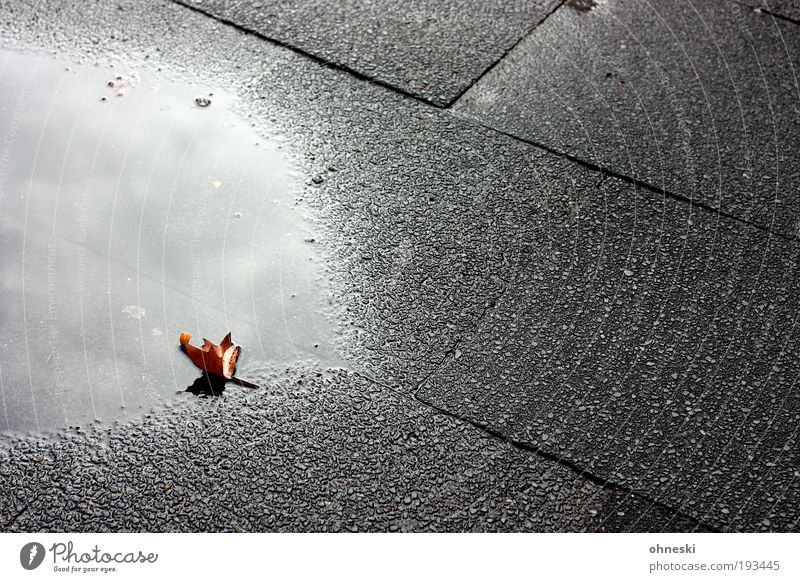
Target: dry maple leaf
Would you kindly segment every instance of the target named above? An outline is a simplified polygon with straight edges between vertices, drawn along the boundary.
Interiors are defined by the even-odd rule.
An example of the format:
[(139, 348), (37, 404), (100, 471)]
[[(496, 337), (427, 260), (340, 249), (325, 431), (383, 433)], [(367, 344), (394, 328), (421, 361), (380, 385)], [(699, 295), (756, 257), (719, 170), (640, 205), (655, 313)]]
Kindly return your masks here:
[(180, 334), (180, 343), (185, 352), (196, 366), (202, 370), (246, 386), (257, 387), (256, 385), (234, 377), (237, 361), (241, 351), (241, 347), (233, 344), (230, 331), (223, 339), (218, 346), (204, 338), (202, 347), (197, 347), (189, 343), (191, 336), (187, 331)]

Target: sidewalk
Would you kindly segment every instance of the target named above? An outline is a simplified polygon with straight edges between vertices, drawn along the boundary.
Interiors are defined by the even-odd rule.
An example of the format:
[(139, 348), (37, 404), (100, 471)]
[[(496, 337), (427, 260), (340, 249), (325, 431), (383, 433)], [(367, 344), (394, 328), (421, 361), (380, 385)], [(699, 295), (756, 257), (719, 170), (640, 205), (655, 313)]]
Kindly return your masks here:
[(189, 6), (166, 2), (100, 3), (92, 13), (56, 2), (3, 8), (0, 35), (9, 46), (34, 46), (92, 60), (117, 55), (225, 87), (241, 96), (241, 111), (283, 136), (306, 181), (302, 198), (327, 261), (332, 307), (348, 371), (280, 370), (259, 362), (249, 372), (269, 389), (256, 395), (229, 390), (221, 399), (154, 411), (148, 418), (50, 441), (21, 438), (0, 445), (0, 485), (11, 493), (0, 501), (0, 528), (7, 530), (170, 530), (795, 531), (800, 527), (800, 485), (797, 320), (800, 304), (797, 228), (800, 211), (799, 28), (793, 3), (771, 5), (769, 13), (726, 2), (644, 9), (638, 2), (537, 2), (512, 13), (480, 3), (417, 3), (414, 13), (375, 12), (373, 3), (332, 3), (310, 17), (294, 4), (202, 1)]

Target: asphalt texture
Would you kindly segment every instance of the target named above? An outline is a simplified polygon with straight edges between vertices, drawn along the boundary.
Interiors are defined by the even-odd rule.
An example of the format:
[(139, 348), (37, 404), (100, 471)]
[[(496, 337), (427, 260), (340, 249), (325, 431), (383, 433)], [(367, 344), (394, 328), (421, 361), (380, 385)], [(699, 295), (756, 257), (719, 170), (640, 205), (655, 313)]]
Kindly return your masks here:
[(73, 432), (53, 446), (38, 439), (18, 440), (0, 453), (3, 490), (0, 508), (5, 531), (413, 531), (695, 531), (697, 523), (625, 491), (592, 484), (574, 472), (498, 440), (468, 424), (432, 411), (427, 407), (352, 374), (292, 370), (264, 371), (256, 376), (263, 386), (261, 392), (227, 389), (223, 398), (211, 398), (142, 420), (124, 430)]
[(796, 0), (763, 0), (760, 2), (755, 2), (749, 3), (755, 7), (768, 12), (776, 16), (792, 20), (796, 23), (800, 23), (800, 3)]
[[(455, 114), (315, 59), (170, 2), (100, 2), (91, 9), (54, 2), (5, 3), (0, 10), (0, 37), (4, 46), (41, 49), (86, 62), (130, 61), (204, 88), (223, 87), (240, 98), (236, 109), (261, 131), (283, 141), (304, 180), (297, 200), (309, 217), (331, 291), (330, 302), (344, 370), (275, 366), (242, 356), (243, 370), (264, 387), (256, 393), (231, 385), (218, 397), (195, 398), (157, 407), (147, 417), (45, 437), (35, 435), (3, 437), (0, 453), (0, 528), (11, 531), (401, 530), (406, 531), (670, 531), (798, 529), (797, 415), (794, 395), (797, 243), (663, 193), (642, 187), (483, 126), (458, 106)], [(566, 17), (592, 18), (565, 4), (532, 33)], [(504, 59), (477, 86), (491, 81)], [(527, 50), (524, 40), (506, 59)]]
[(504, 2), (499, 0), (462, 0), (393, 2), (386, 0), (327, 0), (310, 3), (299, 0), (285, 1), (225, 0), (179, 0), (184, 4), (301, 51), (320, 60), (348, 70), (439, 106), (446, 105), (454, 100), (559, 4), (558, 0), (541, 0)]
[(418, 398), (528, 446), (571, 461), (603, 479), (623, 484), (699, 517), (705, 523), (738, 530), (798, 529), (800, 398), (795, 387), (798, 375), (796, 314), (799, 308), (799, 247), (746, 225), (728, 222), (669, 198), (656, 199), (619, 180), (608, 178), (602, 188), (576, 209), (576, 218), (550, 231), (549, 245), (542, 245), (517, 267), (515, 279), (475, 331), (456, 346), (444, 364), (417, 393)]
[(733, 2), (672, 2), (656, 4), (638, 0), (609, 0), (588, 11), (559, 9), (462, 97), (455, 109), (487, 125), (631, 178), (788, 237), (796, 237), (800, 226), (800, 172), (793, 153), (800, 149), (800, 123), (796, 114), (800, 91), (796, 73), (800, 67), (800, 29), (797, 25)]

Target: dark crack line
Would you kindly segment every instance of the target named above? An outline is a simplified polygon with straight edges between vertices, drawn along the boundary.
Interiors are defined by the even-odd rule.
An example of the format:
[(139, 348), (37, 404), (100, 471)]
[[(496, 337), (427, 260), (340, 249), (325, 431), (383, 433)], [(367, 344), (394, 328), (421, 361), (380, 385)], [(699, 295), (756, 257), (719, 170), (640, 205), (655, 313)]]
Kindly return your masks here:
[[(680, 517), (696, 525), (696, 529), (701, 529), (711, 532), (721, 532), (719, 528), (703, 522), (694, 516), (625, 486), (603, 478), (581, 467), (573, 461), (533, 446), (526, 442), (513, 439), (483, 423), (458, 415), (425, 400), (419, 396), (419, 391), (440, 371), (447, 361), (451, 358), (469, 333), (476, 333), (490, 310), (497, 307), (509, 288), (504, 284), (493, 300), (488, 301), (469, 329), (462, 334), (448, 349), (437, 364), (433, 368), (411, 391), (404, 391), (396, 386), (389, 385), (366, 373), (355, 371), (354, 374), (402, 397), (417, 402), (431, 411), (470, 425), (485, 434), (525, 453), (534, 455), (566, 468), (578, 476), (601, 488), (624, 496), (629, 495), (638, 499), (651, 506), (659, 508), (673, 515), (673, 518)], [(602, 184), (603, 178), (598, 184)]]
[(485, 77), (518, 46), (534, 32), (534, 30), (542, 24), (560, 8), (563, 6), (566, 0), (561, 0), (546, 14), (537, 21), (510, 46), (503, 53), (500, 57), (489, 65), (449, 102), (445, 107), (449, 108), (453, 105), (467, 92)]
[(794, 18), (779, 14), (773, 11), (767, 6), (753, 6), (752, 4), (748, 4), (740, 0), (734, 0), (735, 3), (745, 8), (751, 9), (755, 14), (765, 14), (771, 16), (776, 19), (788, 22), (796, 25), (800, 25), (800, 21)]
[(601, 477), (579, 467), (575, 462), (540, 449), (522, 441), (515, 440), (492, 428), (469, 418), (460, 416), (423, 399), (414, 392), (404, 392), (375, 378), (359, 372), (352, 372), (356, 375), (404, 398), (418, 403), (434, 413), (443, 415), (454, 420), (467, 424), (495, 440), (523, 452), (527, 455), (532, 454), (545, 460), (566, 468), (577, 476), (601, 488), (621, 495), (634, 497), (651, 506), (659, 508), (673, 515), (673, 518), (680, 517), (696, 525), (696, 529), (719, 533), (720, 529), (702, 521), (696, 517), (663, 502), (654, 499), (643, 493)]
[(414, 396), (419, 389), (426, 384), (431, 377), (437, 373), (446, 362), (450, 356), (454, 355), (458, 347), (469, 333), (475, 333), (479, 328), (489, 309), (495, 308), (507, 290), (507, 286), (503, 285), (499, 293), (491, 300), (486, 303), (481, 312), (462, 334), (459, 338), (454, 341), (437, 363), (433, 365), (432, 369), (412, 390), (408, 391), (403, 390), (396, 385), (391, 385), (381, 381), (369, 372), (362, 370), (357, 370), (353, 371), (354, 374), (376, 384), (397, 394), (404, 397)]
[(316, 54), (291, 43), (275, 38), (204, 9), (198, 5), (190, 4), (183, 0), (171, 0), (176, 4), (203, 15), (244, 33), (287, 49), (310, 59), (328, 68), (344, 72), (359, 80), (368, 82), (382, 87), (404, 96), (421, 102), (439, 109), (445, 109), (450, 107), (454, 104), (468, 91), (483, 78), (539, 26), (561, 7), (566, 0), (559, 0), (549, 12), (539, 19), (526, 31), (494, 61), (490, 64), (453, 97), (446, 101), (426, 97), (377, 78), (365, 74), (344, 64), (328, 60)]
[(790, 17), (779, 14), (763, 8), (759, 8), (758, 11), (762, 13), (768, 14), (776, 19), (784, 21), (791, 23), (795, 25), (800, 25), (800, 20), (795, 19)]
[[(456, 414), (423, 399), (418, 393), (432, 377), (438, 373), (469, 333), (477, 333), (489, 310), (497, 307), (508, 289), (505, 284), (495, 299), (487, 303), (481, 313), (476, 319), (470, 331), (463, 334), (450, 348), (430, 373), (409, 393), (398, 391), (404, 396), (412, 399), (429, 409), (454, 419), (468, 424), (488, 435), (528, 454), (533, 454), (570, 470), (580, 478), (584, 479), (603, 489), (624, 495), (631, 495), (652, 506), (660, 508), (673, 514), (673, 518), (678, 517), (686, 519), (700, 528), (719, 533), (719, 529), (701, 521), (696, 517), (630, 488), (603, 478), (581, 467), (573, 461), (533, 446), (528, 443), (511, 438), (499, 431), (491, 428), (486, 424)], [(382, 386), (387, 387), (374, 379), (369, 379)]]
[(787, 235), (723, 211), (716, 207), (652, 185), (646, 182), (576, 156), (539, 142), (518, 136), (512, 133), (495, 127), (471, 116), (459, 116), (462, 118), (509, 138), (543, 150), (551, 154), (561, 157), (595, 172), (602, 174), (604, 178), (615, 178), (652, 193), (658, 194), (703, 210), (723, 218), (780, 238), (792, 242), (798, 241), (797, 235)]
[[(433, 376), (437, 374), (470, 332), (465, 332), (462, 337), (455, 341), (436, 365), (412, 391), (405, 391), (380, 381), (376, 377), (357, 371), (354, 374), (402, 397), (417, 402), (431, 411), (469, 425), (487, 435), (527, 454), (531, 454), (566, 468), (581, 478), (603, 489), (619, 494), (632, 496), (651, 506), (659, 508), (677, 517), (683, 518), (696, 525), (696, 529), (700, 529), (710, 532), (720, 532), (720, 529), (702, 521), (692, 515), (626, 486), (611, 481), (582, 468), (574, 461), (543, 450), (528, 443), (511, 438), (499, 431), (491, 428), (486, 424), (456, 414), (423, 399), (418, 393)], [(471, 332), (477, 332), (488, 311), (498, 305), (507, 290), (504, 286), (494, 300), (487, 303), (471, 327)]]
[(468, 330), (464, 331), (452, 344), (446, 351), (438, 363), (434, 365), (432, 370), (424, 377), (410, 393), (412, 397), (416, 397), (417, 392), (428, 382), (431, 377), (438, 373), (450, 357), (455, 355), (459, 345), (464, 341), (465, 337), (471, 333), (476, 333), (479, 329), (481, 324), (490, 310), (495, 308), (507, 291), (507, 287), (503, 284), (498, 294), (491, 300), (486, 303), (481, 312), (470, 326)]
[(430, 409), (448, 417), (468, 424), (490, 436), (526, 453), (535, 455), (568, 469), (580, 478), (584, 479), (601, 488), (620, 494), (633, 496), (652, 506), (662, 509), (678, 517), (683, 518), (696, 525), (698, 529), (702, 529), (717, 533), (721, 531), (719, 528), (703, 522), (694, 516), (648, 496), (641, 492), (603, 478), (579, 466), (573, 461), (533, 446), (528, 443), (511, 438), (485, 424), (458, 415), (436, 405), (424, 400), (416, 394), (412, 395), (413, 399)]
[[(435, 102), (376, 78), (369, 76), (349, 67), (329, 61), (317, 55), (284, 41), (270, 37), (212, 13), (197, 6), (185, 3), (184, 0), (170, 0), (178, 5), (231, 27), (242, 33), (276, 45), (301, 55), (327, 68), (346, 73), (358, 80), (376, 85), (439, 110), (448, 109), (454, 104), (473, 86), (487, 74), (539, 26), (562, 6), (565, 0), (557, 4), (553, 10), (540, 20), (496, 61), (492, 64), (463, 91), (449, 103), (443, 104)], [(586, 168), (621, 180), (651, 192), (663, 195), (747, 226), (790, 241), (798, 240), (796, 235), (786, 235), (728, 213), (708, 204), (694, 200), (602, 166), (536, 141), (518, 136), (470, 116), (459, 116), (460, 118), (512, 139), (540, 149), (557, 156), (565, 158)], [(800, 24), (792, 19), (776, 14), (764, 9), (759, 9), (764, 13), (771, 15), (776, 18)]]
[(372, 77), (345, 65), (331, 61), (288, 42), (271, 37), (208, 11), (198, 6), (186, 3), (182, 0), (170, 0), (178, 5), (231, 27), (242, 33), (249, 35), (292, 51), (307, 58), (327, 68), (346, 73), (358, 80), (367, 82), (387, 89), (404, 96), (440, 109), (445, 108), (450, 103), (440, 103), (421, 96), (382, 80)]
[(9, 529), (14, 526), (19, 518), (29, 509), (32, 504), (36, 502), (37, 498), (34, 498), (30, 503), (26, 503), (16, 514), (11, 517), (10, 521), (4, 525), (4, 528)]

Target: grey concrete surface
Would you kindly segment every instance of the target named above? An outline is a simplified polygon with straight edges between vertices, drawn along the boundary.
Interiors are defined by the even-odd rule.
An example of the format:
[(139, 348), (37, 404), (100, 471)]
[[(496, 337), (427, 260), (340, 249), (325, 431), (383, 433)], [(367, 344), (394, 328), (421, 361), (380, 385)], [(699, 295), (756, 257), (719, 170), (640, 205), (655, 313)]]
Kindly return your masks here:
[(467, 424), (436, 413), (421, 404), (346, 372), (326, 373), (297, 369), (255, 372), (264, 389), (257, 392), (230, 386), (222, 398), (195, 400), (128, 425), (124, 430), (74, 432), (57, 442), (21, 438), (0, 449), (0, 477), (4, 494), (0, 499), (0, 529), (7, 531), (600, 531), (692, 531), (698, 526), (665, 508), (619, 491), (591, 484), (572, 471), (504, 443)]
[(324, 60), (438, 105), (449, 104), (558, 5), (558, 0), (503, 1), (463, 0), (394, 2), (386, 0), (355, 1), (328, 0), (313, 2), (294, 0), (290, 2), (242, 0), (179, 0), (186, 5), (223, 19)]
[(800, 64), (800, 27), (732, 2), (683, 2), (653, 3), (636, 0), (608, 0), (587, 11), (559, 9), (466, 94), (456, 105), (457, 111), (519, 137), (574, 156), (790, 237), (797, 235), (800, 222), (800, 172), (793, 153), (800, 150), (800, 123), (797, 112), (800, 89), (796, 75)]
[(9, 41), (56, 50), (61, 55), (90, 59), (136, 61), (141, 76), (150, 66), (206, 89), (221, 85), (240, 96), (239, 111), (271, 137), (285, 140), (287, 151), (304, 175), (305, 190), (298, 194), (298, 203), (314, 222), (313, 239), (327, 255), (326, 271), (332, 282), (331, 309), (335, 312), (344, 358), (388, 384), (412, 391), (437, 365), (457, 339), (476, 322), (502, 291), (513, 258), (534, 242), (530, 237), (569, 216), (575, 201), (598, 184), (602, 176), (570, 162), (382, 88), (357, 81), (348, 74), (332, 70), (177, 5), (156, 2), (146, 11), (123, 3), (120, 10), (103, 3), (91, 14), (59, 3), (48, 15), (32, 9), (27, 13), (15, 2), (16, 21), (27, 25), (4, 31)]
[[(796, 530), (797, 489), (794, 396), (795, 244), (770, 238), (735, 221), (647, 191), (637, 196), (626, 184), (455, 115), (369, 83), (170, 2), (100, 2), (90, 9), (54, 1), (0, 4), (0, 38), (3, 45), (51, 50), (63, 58), (134, 63), (144, 82), (151, 66), (207, 91), (219, 86), (240, 97), (236, 108), (261, 131), (282, 140), (305, 184), (297, 207), (308, 214), (330, 284), (331, 317), (340, 334), (339, 353), (348, 372), (317, 374), (312, 365), (280, 370), (243, 352), (242, 374), (265, 384), (256, 394), (231, 386), (221, 397), (156, 408), (149, 418), (49, 439), (16, 438), (0, 442), (0, 487), (11, 492), (0, 509), (4, 529), (255, 530), (648, 530), (712, 528)], [(553, 382), (545, 385), (534, 375), (541, 370)], [(567, 363), (575, 367), (575, 379), (565, 379)], [(526, 317), (513, 328), (512, 314)]]
[[(578, 187), (592, 188), (601, 178), (560, 159), (320, 65), (173, 4), (99, 4), (92, 13), (59, 4), (27, 7), (14, 3), (13, 29), (5, 20), (3, 38), (15, 45), (53, 50), (61, 57), (136, 63), (144, 83), (149, 65), (204, 89), (223, 86), (241, 96), (240, 110), (264, 131), (283, 136), (308, 184), (297, 202), (316, 217), (315, 242), (328, 253), (333, 308), (339, 318), (343, 360), (407, 395), (435, 368), (458, 337), (478, 319), (502, 288), (501, 277), (525, 234), (564, 219)], [(342, 376), (310, 398), (271, 397), (291, 380), (285, 375), (247, 406), (241, 389), (226, 391), (219, 401), (203, 400), (180, 408), (156, 410), (147, 421), (118, 424), (108, 431), (44, 440), (35, 437), (3, 443), (3, 488), (12, 492), (2, 512), (5, 528), (29, 530), (98, 529), (167, 530), (388, 528), (416, 529), (694, 529), (696, 524), (642, 498), (598, 486), (555, 463), (509, 447), (480, 432), (353, 376)], [(407, 441), (397, 423), (415, 423), (418, 416), (453, 432), (422, 441), (413, 456), (396, 457)], [(249, 359), (246, 345), (242, 373), (259, 381), (265, 363)], [(478, 439), (469, 459), (457, 456), (465, 431)], [(305, 449), (320, 451), (309, 458), (304, 478), (294, 465)], [(399, 508), (414, 491), (425, 500), (412, 511)], [(273, 442), (245, 461), (248, 441)], [(498, 445), (510, 458), (496, 465), (487, 458)], [(344, 479), (352, 493), (330, 492), (328, 483)], [(449, 471), (453, 475), (444, 492), (436, 479)], [(526, 464), (542, 472), (522, 477)], [(168, 486), (185, 489), (181, 496), (163, 490)], [(31, 480), (31, 471), (41, 465), (46, 469)], [(589, 499), (598, 492), (603, 501), (593, 505)]]
[(736, 530), (797, 530), (800, 489), (798, 364), (797, 360), (800, 250), (797, 245), (747, 226), (718, 219), (672, 199), (659, 200), (617, 179), (608, 179), (600, 194), (584, 201), (569, 222), (548, 232), (551, 244), (539, 248), (517, 268), (515, 281), (477, 328), (455, 347), (445, 363), (417, 393), (420, 399), (521, 442), (577, 464), (600, 477), (632, 487), (715, 526)]
[(796, 0), (761, 0), (747, 3), (756, 8), (763, 9), (779, 17), (791, 19), (796, 22), (800, 22), (800, 3)]

